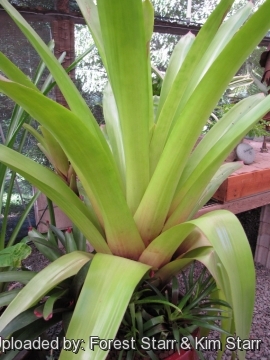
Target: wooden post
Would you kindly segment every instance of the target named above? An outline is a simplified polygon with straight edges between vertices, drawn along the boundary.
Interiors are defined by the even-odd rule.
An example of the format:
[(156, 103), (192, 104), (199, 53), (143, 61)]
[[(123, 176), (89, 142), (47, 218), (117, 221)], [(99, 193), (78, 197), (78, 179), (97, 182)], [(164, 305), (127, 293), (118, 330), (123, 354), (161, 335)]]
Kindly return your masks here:
[(266, 205), (262, 207), (260, 219), (260, 223), (258, 236), (257, 241), (255, 256), (255, 261), (263, 265), (267, 268), (270, 269), (270, 205)]
[[(69, 19), (64, 19), (60, 15), (57, 19), (52, 21), (52, 32), (55, 43), (54, 53), (57, 58), (64, 52), (66, 52), (65, 58), (62, 64), (65, 69), (74, 61), (75, 57), (74, 31), (74, 22)], [(69, 13), (69, 0), (56, 0), (56, 8), (57, 12), (66, 14)], [(56, 101), (61, 104), (67, 107), (68, 106), (61, 92), (57, 86), (55, 90)], [(70, 77), (74, 79), (75, 74), (73, 70), (70, 74)]]

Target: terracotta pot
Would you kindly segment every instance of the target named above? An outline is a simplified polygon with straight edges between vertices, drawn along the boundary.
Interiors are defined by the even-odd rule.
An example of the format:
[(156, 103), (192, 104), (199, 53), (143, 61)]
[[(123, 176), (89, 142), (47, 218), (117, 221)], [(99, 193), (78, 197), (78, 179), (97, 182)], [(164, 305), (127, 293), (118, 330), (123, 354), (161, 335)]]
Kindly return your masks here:
[(263, 120), (269, 121), (270, 119), (270, 112), (268, 112), (263, 118)]
[(182, 350), (181, 348), (180, 353), (180, 354), (177, 352), (171, 355), (164, 360), (197, 360), (198, 358), (196, 351), (194, 349), (188, 350)]
[[(185, 350), (181, 349), (180, 352), (180, 354), (177, 352), (174, 353), (165, 358), (163, 357), (164, 355), (162, 357), (163, 360), (198, 360), (198, 357), (196, 351), (193, 349), (189, 350)], [(114, 353), (112, 353), (110, 352), (107, 357), (106, 360), (110, 360), (112, 359), (114, 360), (118, 358), (118, 356)], [(160, 351), (161, 352), (154, 354), (159, 358), (160, 358), (159, 355), (161, 356), (162, 352)], [(136, 358), (137, 360), (137, 357)]]

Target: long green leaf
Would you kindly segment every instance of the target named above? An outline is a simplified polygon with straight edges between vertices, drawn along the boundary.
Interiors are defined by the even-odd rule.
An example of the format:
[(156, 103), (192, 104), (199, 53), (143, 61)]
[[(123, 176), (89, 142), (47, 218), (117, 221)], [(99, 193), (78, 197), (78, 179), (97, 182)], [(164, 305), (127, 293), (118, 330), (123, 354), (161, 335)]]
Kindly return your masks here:
[(0, 272), (0, 282), (19, 282), (23, 284), (25, 284), (29, 282), (36, 274), (36, 272), (30, 271), (21, 271), (9, 270), (11, 271)]
[(77, 250), (77, 246), (73, 236), (73, 234), (69, 228), (65, 233), (65, 240), (66, 248), (66, 252), (69, 253), (73, 251)]
[(177, 74), (181, 67), (195, 39), (195, 35), (190, 32), (181, 38), (175, 47), (172, 54), (166, 71), (161, 90), (160, 99), (158, 107), (158, 112), (157, 117), (158, 117), (166, 99), (169, 93)]
[(63, 254), (58, 247), (52, 245), (52, 244), (45, 240), (41, 238), (32, 238), (30, 235), (29, 237), (33, 242), (36, 247), (40, 252), (42, 254), (50, 261), (52, 262), (54, 261), (63, 255)]
[(72, 228), (74, 239), (78, 250), (82, 251), (86, 251), (86, 239), (80, 230), (76, 225), (73, 225)]
[(16, 296), (20, 290), (21, 289), (14, 289), (9, 291), (3, 292), (0, 293), (0, 307), (7, 306)]
[[(196, 222), (191, 221), (172, 227), (168, 231), (164, 231), (162, 234), (152, 241), (150, 245), (146, 248), (138, 260), (144, 263), (150, 264), (155, 268), (159, 268), (163, 265), (169, 262), (172, 256), (176, 250), (187, 237), (193, 232), (196, 227)], [(210, 182), (208, 187), (206, 190), (206, 197), (213, 195), (213, 194), (222, 181), (232, 172), (239, 168), (243, 164), (239, 163), (230, 163), (223, 165), (216, 175), (217, 176), (213, 179), (213, 183)], [(206, 246), (210, 245), (206, 238), (199, 246)], [(195, 206), (194, 211), (195, 211), (200, 207), (200, 203), (197, 208)], [(192, 243), (189, 238), (189, 244), (191, 248)]]
[(25, 209), (21, 215), (19, 220), (8, 241), (7, 246), (9, 246), (13, 245), (16, 240), (18, 234), (23, 224), (29, 213), (35, 202), (40, 194), (40, 193), (38, 190), (33, 197), (31, 199), (27, 205)]
[[(4, 209), (2, 224), (0, 242), (0, 250), (4, 249), (5, 245), (5, 240), (6, 232), (8, 224), (8, 218), (11, 201), (14, 183), (16, 178), (16, 173), (12, 171), (9, 183), (5, 205), (5, 211)], [(1, 196), (3, 197), (5, 182), (5, 178), (4, 178), (2, 183), (1, 184), (2, 191), (1, 192)], [(2, 168), (3, 172), (4, 175), (4, 168)]]
[[(46, 65), (41, 59), (36, 69), (34, 76), (33, 83), (36, 85), (38, 85), (41, 79), (45, 69), (46, 69)], [(55, 42), (52, 38), (47, 45), (48, 49), (52, 52), (54, 51), (55, 46)], [(60, 57), (61, 59), (61, 56)]]
[(46, 149), (50, 155), (50, 156), (53, 160), (53, 163), (55, 170), (66, 177), (68, 177), (69, 162), (66, 155), (59, 144), (55, 139), (54, 137), (46, 127), (42, 126), (40, 128), (43, 135), (44, 141), (46, 145)]
[(97, 7), (93, 0), (77, 0), (77, 3), (80, 8), (80, 10), (90, 30), (93, 37), (95, 43), (97, 47), (105, 68), (107, 68), (107, 63), (104, 48), (102, 35)]
[(243, 116), (249, 113), (250, 109), (261, 102), (264, 98), (262, 94), (256, 94), (245, 99), (241, 101), (232, 107), (215, 125), (202, 139), (200, 143), (196, 147), (190, 156), (189, 160), (186, 165), (184, 169), (179, 182), (177, 186), (176, 192), (171, 206), (170, 213), (174, 210), (179, 201), (181, 194), (185, 192), (186, 183), (191, 185), (192, 183), (189, 179), (191, 178), (193, 173), (196, 172), (196, 168), (200, 167), (200, 163), (204, 160), (205, 156), (211, 152), (214, 145), (216, 145), (226, 133), (230, 130), (234, 130), (234, 124), (239, 121), (240, 121)]
[[(227, 297), (226, 289), (230, 289), (232, 300), (232, 305), (234, 313), (236, 332), (242, 340), (248, 338), (249, 333), (252, 321), (253, 310), (255, 298), (255, 273), (251, 249), (243, 229), (237, 218), (231, 213), (225, 210), (221, 210), (203, 216), (197, 220), (197, 224), (207, 237), (215, 250), (223, 265), (228, 277), (228, 282), (223, 290)], [(209, 228), (209, 221), (214, 225)], [(244, 359), (244, 354), (242, 353), (241, 358)]]
[(251, 13), (253, 5), (250, 1), (246, 5), (241, 8), (220, 26), (213, 40), (202, 57), (192, 76), (179, 105), (174, 118), (177, 119), (189, 97), (193, 94), (192, 93), (214, 61), (229, 42), (234, 35), (247, 19)]
[(91, 221), (91, 217), (87, 209), (81, 201), (59, 177), (50, 170), (40, 165), (18, 153), (1, 145), (0, 146), (1, 149), (0, 154), (0, 158), (2, 162), (20, 173), (34, 185), (39, 188), (59, 206), (80, 228), (85, 235), (91, 242), (96, 249), (101, 252), (110, 253), (111, 252), (100, 232), (96, 228)]
[[(131, 297), (138, 282), (150, 267), (141, 263), (118, 257), (102, 254), (96, 254), (93, 259), (86, 278), (67, 332), (67, 338), (72, 339), (82, 339), (84, 351), (80, 350), (75, 359), (82, 360), (102, 360), (106, 358), (108, 351), (103, 351), (96, 345), (94, 349), (90, 349), (91, 341), (97, 339), (114, 339)], [(62, 350), (59, 360), (65, 360), (74, 359), (74, 353)], [(88, 316), (87, 321), (82, 322), (87, 312)]]
[[(12, 79), (16, 79), (21, 84), (31, 88), (38, 91), (38, 89), (36, 86), (39, 82), (45, 69), (45, 63), (41, 60), (34, 75), (33, 82), (31, 82), (27, 76), (7, 58), (4, 54), (0, 52), (0, 68), (3, 73), (12, 80)], [(23, 109), (17, 105), (15, 105), (10, 122), (5, 144), (7, 146), (12, 147), (15, 137), (23, 123), (30, 120), (29, 116), (25, 113)], [(48, 49), (52, 52), (54, 47), (54, 42), (50, 41), (48, 45)], [(24, 135), (21, 140), (21, 143), (24, 143), (25, 137)], [(1, 184), (1, 177), (0, 182)]]
[(16, 80), (17, 82), (34, 90), (37, 90), (36, 86), (34, 85), (27, 75), (26, 75), (15, 65), (1, 52), (0, 53), (0, 69), (6, 76), (12, 80)]
[[(202, 57), (214, 38), (227, 12), (230, 8), (234, 0), (224, 0), (219, 3), (197, 35), (190, 49), (185, 58), (183, 63), (167, 96), (165, 102), (160, 104), (162, 108), (157, 110), (160, 114), (157, 122), (157, 126), (152, 137), (150, 147), (150, 154), (151, 158), (150, 161), (151, 175), (155, 169), (160, 156), (163, 150), (175, 113), (188, 85), (192, 78), (192, 76)], [(174, 66), (173, 62), (171, 66)]]
[[(35, 118), (49, 129), (61, 146), (72, 164), (98, 216), (100, 221), (104, 223), (107, 240), (113, 253), (135, 259), (137, 259), (144, 248), (144, 246), (127, 205), (122, 189), (119, 177), (116, 169), (111, 157), (106, 154), (98, 141), (88, 130), (84, 123), (67, 109), (38, 93), (20, 85), (12, 82), (0, 79), (0, 89), (21, 105)], [(29, 176), (24, 171), (25, 177)], [(68, 202), (64, 207), (68, 208)], [(85, 161), (86, 157), (90, 161)]]
[[(82, 59), (92, 51), (95, 46), (96, 45), (91, 45), (87, 50), (76, 58), (72, 63), (72, 64), (65, 68), (65, 71), (68, 73), (74, 69)], [(49, 74), (43, 84), (41, 90), (41, 92), (47, 95), (56, 84), (55, 80), (54, 82), (52, 74)], [(64, 53), (58, 58), (58, 61), (61, 65), (66, 55), (66, 53)]]
[[(144, 263), (150, 265), (154, 268), (158, 269), (170, 261), (173, 255), (177, 249), (186, 238), (194, 231), (196, 227), (196, 223), (192, 221), (175, 226), (163, 233), (153, 240), (150, 244), (144, 251), (138, 260)], [(208, 246), (210, 245), (208, 241), (204, 241), (206, 242), (200, 246)]]
[[(51, 224), (49, 224), (49, 227), (50, 229), (61, 243), (64, 248), (65, 246), (65, 238), (64, 233), (55, 226)], [(78, 249), (84, 251), (86, 250), (84, 249)]]
[(0, 0), (0, 3), (34, 47), (41, 57), (56, 81), (67, 102), (74, 113), (81, 118), (85, 125), (94, 136), (99, 139), (105, 150), (106, 148), (106, 144), (99, 131), (98, 126), (90, 110), (84, 100), (64, 69), (59, 63), (43, 41), (20, 14), (12, 6), (7, 0)]
[(124, 190), (126, 188), (126, 176), (125, 157), (123, 145), (122, 133), (119, 118), (118, 112), (114, 97), (109, 82), (104, 90), (103, 97), (103, 111), (106, 124), (106, 129), (112, 151), (113, 155), (119, 171), (122, 181)]
[[(233, 214), (225, 210), (219, 210), (207, 214), (197, 219), (192, 221), (198, 228), (199, 232), (195, 233), (194, 241), (200, 241), (201, 236), (205, 236), (212, 246), (204, 249), (194, 248), (188, 253), (189, 242), (186, 243), (186, 254), (182, 257), (173, 261), (165, 266), (159, 271), (155, 275), (165, 281), (173, 275), (177, 273), (193, 259), (198, 260), (206, 266), (216, 280), (218, 285), (226, 296), (225, 300), (232, 306), (236, 333), (242, 339), (248, 338), (249, 333), (252, 321), (253, 309), (255, 297), (255, 274), (252, 255), (248, 241), (239, 221)], [(244, 360), (244, 352), (240, 352), (239, 358)], [(182, 253), (181, 245), (177, 252)]]
[[(45, 67), (44, 62), (40, 62), (33, 78), (33, 84), (24, 73), (11, 62), (4, 54), (0, 53), (0, 68), (5, 74), (11, 78), (17, 78), (20, 83), (33, 89), (38, 90), (34, 85), (37, 85), (44, 71)], [(12, 148), (14, 144), (15, 138), (23, 123), (29, 122), (30, 116), (20, 107), (16, 105), (13, 111), (5, 141), (5, 146)], [(2, 223), (0, 242), (0, 248), (4, 247), (5, 236), (7, 223), (7, 216), (9, 209), (8, 203), (10, 200), (15, 178), (15, 174), (13, 174), (9, 184), (9, 188), (6, 205), (3, 222)], [(37, 193), (28, 204), (10, 238), (7, 246), (11, 246), (14, 242), (17, 234), (21, 227), (37, 195)], [(4, 187), (4, 180), (7, 167), (2, 164), (0, 166), (0, 174), (1, 194), (3, 194)], [(21, 137), (20, 144), (18, 150), (20, 153), (26, 138), (26, 131), (24, 131)], [(52, 51), (54, 47), (54, 43), (52, 40), (48, 45), (49, 50)], [(2, 207), (2, 195), (0, 195), (0, 210)]]
[(47, 293), (62, 281), (76, 274), (83, 265), (93, 257), (91, 254), (77, 251), (63, 256), (56, 260), (38, 273), (20, 292), (14, 300), (10, 304), (0, 318), (0, 333), (8, 323), (18, 315), (35, 304)]
[(202, 139), (196, 147), (190, 156), (188, 163), (186, 165), (176, 189), (176, 194), (174, 197), (174, 202), (177, 202), (177, 192), (184, 187), (185, 183), (196, 169), (207, 153), (209, 153), (215, 144), (217, 144), (225, 133), (231, 129), (234, 129), (234, 124), (240, 120), (245, 115), (250, 111), (250, 109), (259, 103), (264, 99), (263, 94), (256, 94), (240, 101), (229, 110), (215, 125)]
[[(38, 83), (42, 75), (46, 65), (41, 61), (35, 73), (32, 84), (26, 76), (15, 66), (12, 63), (4, 54), (0, 53), (0, 69), (6, 74), (11, 77), (16, 76), (19, 82), (32, 88), (35, 89), (34, 85)], [(5, 141), (4, 142), (6, 146), (12, 148), (14, 144), (16, 136), (21, 127), (24, 122), (30, 122), (30, 117), (22, 108), (17, 105), (15, 105), (10, 121)], [(16, 175), (13, 174), (9, 183), (9, 187), (1, 232), (0, 241), (0, 248), (4, 248), (5, 237), (6, 233), (7, 219), (9, 208), (8, 204), (10, 201)], [(10, 237), (7, 246), (9, 246), (13, 244), (16, 238), (17, 234), (29, 212), (34, 200), (35, 196), (34, 196), (27, 206)], [(6, 167), (2, 163), (0, 166), (0, 210), (2, 207), (2, 203), (6, 171)], [(18, 152), (21, 152), (26, 138), (26, 132), (24, 131), (19, 142)], [(53, 42), (50, 42), (48, 46), (50, 51), (52, 51), (54, 46)]]
[(88, 48), (72, 62), (72, 64), (70, 65), (65, 69), (67, 73), (68, 73), (76, 68), (79, 63), (96, 47), (95, 43)]
[(224, 164), (220, 167), (207, 186), (201, 196), (197, 201), (196, 205), (194, 206), (191, 215), (190, 213), (190, 217), (193, 217), (212, 197), (220, 186), (231, 174), (239, 169), (244, 165), (241, 161), (236, 161), (238, 162), (226, 163)]
[[(198, 200), (203, 193), (205, 187), (209, 182), (218, 168), (220, 164), (239, 142), (243, 137), (254, 125), (258, 120), (260, 120), (270, 107), (270, 97), (266, 97), (262, 100), (256, 95), (257, 99), (251, 99), (251, 103), (256, 100), (257, 105), (252, 107), (252, 109), (248, 108), (238, 117), (228, 116), (223, 125), (222, 120), (218, 122), (217, 127), (213, 132), (213, 136), (210, 134), (207, 138), (212, 146), (209, 149), (208, 144), (204, 147), (205, 141), (195, 150), (191, 157), (191, 169), (194, 171), (189, 171), (189, 164), (187, 164), (187, 173), (190, 173), (189, 177), (183, 181), (183, 187), (179, 186), (179, 190), (176, 197), (178, 205), (165, 224), (164, 229), (171, 227), (172, 225), (190, 218), (194, 213), (194, 208)], [(172, 209), (175, 206), (173, 202)], [(246, 104), (248, 107), (248, 100)], [(229, 126), (226, 128), (227, 123)]]
[[(146, 37), (143, 8), (141, 1), (132, 1), (128, 2), (120, 0), (116, 0), (112, 2), (105, 0), (101, 0), (97, 2), (98, 12), (107, 64), (107, 70), (113, 92), (117, 106), (123, 137), (123, 143), (125, 155), (126, 175), (126, 190), (127, 202), (132, 212), (135, 212), (141, 200), (149, 181), (149, 119), (153, 118), (153, 107), (149, 100), (151, 92), (150, 71), (150, 63), (148, 55), (149, 50)], [(133, 20), (136, 15), (136, 21)]]
[[(18, 82), (33, 89), (37, 89), (35, 86), (39, 81), (41, 77), (44, 70), (45, 64), (41, 61), (34, 76), (33, 84), (26, 75), (9, 60), (4, 54), (0, 52), (0, 68), (2, 72), (12, 79), (13, 77), (18, 79)], [(30, 121), (30, 117), (22, 108), (17, 105), (16, 104), (12, 113), (8, 130), (5, 141), (5, 145), (12, 148), (14, 144), (15, 138), (23, 123)], [(2, 163), (0, 166), (0, 184), (4, 185), (3, 184), (6, 168)], [(24, 132), (21, 138), (19, 148), (20, 152), (22, 148), (26, 137), (26, 133)], [(50, 51), (52, 51), (54, 46), (53, 42), (50, 42), (48, 46)], [(0, 210), (2, 206), (2, 195), (0, 198)], [(3, 236), (4, 231), (2, 230), (1, 234), (2, 242)]]
[[(53, 77), (51, 73), (49, 73), (49, 74), (43, 83), (42, 87), (41, 88), (41, 92), (45, 95), (47, 95), (52, 89), (56, 84), (56, 83), (57, 82), (53, 81)], [(62, 64), (66, 56), (66, 52), (63, 52), (58, 59), (58, 61), (61, 65)], [(68, 74), (68, 68), (67, 68), (65, 70)]]
[[(152, 81), (152, 71), (150, 51), (150, 44), (153, 33), (154, 27), (154, 8), (152, 3), (151, 0), (143, 0), (142, 4), (144, 24), (145, 38), (147, 57), (147, 62), (146, 60), (148, 75), (147, 74), (148, 82), (148, 104), (150, 105), (149, 110), (148, 119), (148, 123), (149, 129), (151, 129), (154, 123), (154, 110), (152, 106), (151, 105), (153, 100)], [(150, 142), (150, 137), (149, 140)]]
[[(151, 180), (140, 205), (135, 215), (135, 220), (137, 224), (141, 235), (145, 242), (151, 241), (161, 230), (165, 221), (171, 201), (182, 172), (188, 160), (189, 155), (199, 135), (201, 130), (215, 105), (218, 101), (230, 80), (239, 67), (259, 41), (268, 29), (270, 25), (270, 20), (267, 15), (270, 10), (270, 1), (267, 0), (259, 9), (243, 26), (226, 46), (214, 62), (191, 96), (182, 112), (180, 117), (169, 137), (155, 172)], [(151, 203), (151, 209), (149, 209), (149, 203)], [(239, 51), (240, 46), (242, 50)]]

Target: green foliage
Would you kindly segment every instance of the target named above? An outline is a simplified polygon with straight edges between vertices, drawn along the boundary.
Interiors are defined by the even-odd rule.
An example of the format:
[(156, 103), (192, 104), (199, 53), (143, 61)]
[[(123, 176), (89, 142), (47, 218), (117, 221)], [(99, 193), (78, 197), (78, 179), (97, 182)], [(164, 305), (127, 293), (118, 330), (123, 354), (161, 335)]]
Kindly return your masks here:
[(215, 282), (211, 275), (206, 275), (205, 267), (195, 278), (194, 271), (194, 262), (187, 272), (181, 272), (181, 282), (175, 277), (172, 278), (172, 282), (166, 285), (163, 289), (159, 289), (154, 285), (157, 280), (155, 277), (143, 280), (134, 292), (131, 299), (116, 338), (121, 339), (133, 340), (136, 347), (136, 351), (132, 349), (126, 352), (126, 355), (132, 358), (136, 352), (142, 355), (151, 355), (149, 351), (145, 351), (141, 349), (142, 341), (143, 337), (157, 340), (175, 340), (177, 351), (183, 337), (188, 337), (191, 344), (194, 344), (193, 336), (198, 334), (198, 328), (200, 333), (204, 329), (225, 332), (215, 323), (219, 320), (230, 317), (230, 305), (222, 300), (215, 299), (213, 296), (217, 290)]
[[(8, 292), (8, 282), (5, 281), (6, 277), (14, 270), (21, 267), (21, 261), (28, 257), (31, 252), (31, 248), (24, 243), (20, 243), (13, 245), (22, 226), (40, 192), (38, 190), (33, 196), (32, 187), (23, 177), (8, 169), (5, 165), (1, 164), (0, 169), (0, 207), (4, 217), (1, 219), (0, 240), (0, 289), (1, 297), (0, 306), (6, 306), (12, 301), (18, 292), (17, 290), (12, 292)], [(11, 148), (28, 156), (30, 155), (27, 150), (28, 146), (34, 148), (33, 142), (27, 135), (27, 131), (21, 127), (24, 125), (32, 128), (28, 123), (34, 123), (28, 113), (17, 105), (14, 108), (11, 119), (3, 122), (3, 127), (6, 138), (1, 134), (1, 138), (4, 148)], [(17, 74), (28, 86), (33, 87), (41, 83), (40, 87), (46, 95), (55, 84), (55, 83), (50, 75), (44, 80), (45, 65), (43, 61), (40, 62), (33, 78), (33, 84), (24, 74), (23, 76), (1, 52), (0, 55), (1, 61), (0, 70)], [(9, 217), (14, 213), (21, 212), (19, 221), (8, 239), (6, 235)], [(57, 258), (56, 254), (60, 255), (56, 242), (54, 248), (47, 248), (41, 240), (43, 239), (40, 233), (39, 246), (46, 250), (51, 260)], [(21, 282), (21, 278), (24, 279), (21, 273), (26, 273), (26, 271), (18, 272), (14, 271), (12, 275), (18, 275), (11, 277), (10, 281), (14, 281)], [(91, 49), (87, 49), (86, 52), (76, 59), (67, 71), (72, 70), (76, 65)], [(33, 158), (41, 163), (39, 154), (34, 151), (32, 154)], [(48, 46), (48, 50), (52, 52), (54, 45), (52, 41)], [(85, 250), (85, 242), (80, 243), (81, 249)], [(20, 211), (25, 201), (24, 211)], [(59, 62), (63, 61), (63, 56), (60, 56)], [(6, 245), (5, 240), (8, 240)]]
[(6, 248), (0, 251), (0, 268), (7, 267), (12, 267), (14, 268), (21, 267), (21, 261), (28, 257), (31, 253), (31, 248), (25, 244), (21, 243), (14, 245)]
[[(216, 117), (214, 114), (210, 119), (209, 119), (204, 129), (203, 128), (203, 133), (206, 134), (219, 120), (223, 116), (236, 104), (228, 103), (223, 105), (219, 105), (215, 110)], [(252, 138), (255, 137), (268, 136), (269, 132), (266, 129), (267, 124), (268, 126), (268, 122), (262, 119), (260, 119), (250, 130), (250, 131), (245, 135)]]
[[(28, 236), (23, 240), (27, 242), (32, 241), (40, 252), (50, 261), (54, 261), (65, 253), (69, 253), (77, 250), (86, 251), (86, 240), (84, 236), (79, 229), (73, 226), (73, 231), (69, 227), (65, 233), (64, 233), (53, 225), (47, 223), (48, 229), (46, 236), (42, 234), (33, 228), (29, 229)], [(58, 242), (60, 242), (62, 246), (62, 251), (58, 247)]]
[(162, 86), (162, 79), (156, 76), (153, 76), (152, 83), (153, 92), (153, 96), (160, 96), (160, 94)]
[[(4, 70), (10, 81), (0, 76), (0, 90), (18, 103), (50, 133), (52, 143), (56, 144), (78, 176), (83, 202), (58, 175), (13, 151), (1, 146), (0, 160), (27, 178), (65, 211), (72, 221), (94, 247), (95, 255), (76, 250), (79, 246), (69, 232), (62, 241), (70, 253), (58, 257), (38, 274), (17, 294), (1, 317), (0, 333), (5, 332), (15, 318), (32, 307), (61, 283), (78, 272), (88, 260), (92, 260), (67, 329), (67, 338), (88, 340), (94, 335), (108, 340), (115, 337), (136, 286), (150, 269), (159, 282), (155, 285), (159, 290), (194, 259), (202, 262), (214, 278), (218, 288), (217, 299), (227, 302), (232, 309), (232, 318), (222, 320), (222, 329), (243, 339), (248, 337), (252, 318), (255, 289), (255, 274), (251, 251), (243, 229), (234, 215), (227, 211), (215, 211), (192, 221), (194, 214), (211, 196), (214, 188), (235, 169), (235, 164), (223, 167), (223, 161), (239, 141), (270, 108), (270, 98), (263, 95), (255, 95), (234, 106), (208, 133), (193, 152), (194, 146), (211, 113), (234, 75), (245, 59), (269, 28), (270, 0), (266, 1), (255, 14), (247, 20), (252, 10), (250, 2), (226, 22), (221, 24), (233, 0), (222, 0), (212, 13), (196, 38), (190, 33), (180, 40), (174, 51), (163, 81), (159, 102), (155, 101), (154, 115), (152, 80), (149, 45), (153, 26), (153, 8), (149, 1), (98, 0), (97, 5), (91, 0), (78, 0), (78, 4), (94, 39), (110, 81), (105, 89), (103, 106), (106, 125), (100, 130), (92, 113), (68, 76), (47, 47), (29, 25), (10, 5), (7, 0), (0, 0), (1, 4), (28, 38), (43, 59), (67, 101), (69, 109), (63, 107), (44, 96), (19, 70), (11, 71), (11, 65)], [(97, 347), (94, 351), (87, 347), (76, 355), (76, 359), (106, 359), (106, 352)], [(201, 294), (213, 285), (202, 280), (190, 287)], [(178, 319), (173, 302), (169, 299), (170, 305), (166, 304), (164, 316), (173, 315)], [(62, 350), (60, 360), (75, 359), (74, 353)], [(47, 307), (51, 311), (55, 300), (49, 297)], [(184, 301), (194, 300), (187, 289)], [(43, 239), (38, 244), (49, 245), (50, 239)], [(197, 316), (194, 312), (192, 320), (199, 324)], [(245, 354), (241, 351), (239, 358), (244, 359)], [(196, 308), (196, 302), (188, 310)], [(52, 313), (46, 310), (45, 317)]]
[(269, 123), (267, 121), (263, 120), (260, 120), (247, 134), (247, 136), (252, 137), (258, 137), (265, 136), (269, 136), (269, 132), (266, 129), (266, 125), (267, 127)]

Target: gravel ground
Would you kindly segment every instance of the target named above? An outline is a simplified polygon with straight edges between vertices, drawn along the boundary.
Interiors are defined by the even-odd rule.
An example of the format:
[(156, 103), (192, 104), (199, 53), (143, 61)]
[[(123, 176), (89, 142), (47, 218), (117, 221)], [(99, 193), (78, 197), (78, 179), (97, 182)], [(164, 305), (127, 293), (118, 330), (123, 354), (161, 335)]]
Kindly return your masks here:
[[(247, 351), (246, 355), (246, 359), (255, 360), (259, 359), (262, 360), (270, 360), (270, 305), (269, 301), (270, 297), (270, 270), (259, 264), (256, 264), (257, 283), (256, 286), (256, 301), (254, 311), (252, 327), (250, 335), (250, 339), (257, 339), (261, 340), (261, 344), (260, 349), (253, 351)], [(204, 353), (205, 360), (215, 360), (217, 352), (213, 351), (208, 351)], [(225, 353), (222, 358), (224, 360), (231, 360), (230, 350), (225, 350)], [(209, 338), (216, 338), (217, 334), (209, 334)]]

